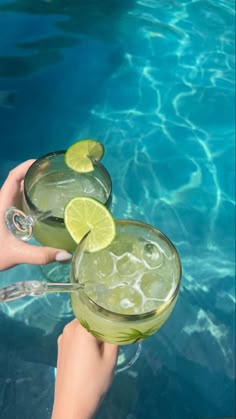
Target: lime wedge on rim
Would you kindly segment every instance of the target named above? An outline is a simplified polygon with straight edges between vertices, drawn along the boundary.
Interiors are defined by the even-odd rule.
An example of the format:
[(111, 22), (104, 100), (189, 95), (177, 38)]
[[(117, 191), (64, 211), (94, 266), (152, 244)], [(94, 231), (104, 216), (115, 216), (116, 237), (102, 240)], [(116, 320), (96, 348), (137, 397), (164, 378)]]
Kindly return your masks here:
[(94, 252), (105, 248), (112, 242), (116, 234), (116, 229), (115, 222), (109, 210), (101, 203), (95, 199), (90, 197), (75, 197), (66, 206), (64, 212), (64, 221), (67, 229), (75, 242), (78, 243), (88, 234), (85, 245), (87, 251)]
[(103, 144), (95, 140), (89, 139), (84, 139), (86, 140), (81, 140), (71, 145), (65, 153), (65, 162), (67, 166), (74, 170), (78, 172), (85, 173), (92, 171), (94, 168), (93, 162), (101, 160), (104, 154), (104, 148)]

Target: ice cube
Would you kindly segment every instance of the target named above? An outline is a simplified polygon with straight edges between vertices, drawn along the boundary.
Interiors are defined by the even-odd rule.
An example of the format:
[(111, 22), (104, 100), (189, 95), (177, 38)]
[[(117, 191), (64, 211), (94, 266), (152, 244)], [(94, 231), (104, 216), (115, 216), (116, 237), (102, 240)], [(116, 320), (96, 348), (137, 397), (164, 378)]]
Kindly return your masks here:
[(141, 261), (131, 254), (130, 253), (126, 253), (118, 259), (116, 265), (118, 273), (122, 276), (131, 276), (139, 273), (143, 268)]
[(129, 240), (129, 236), (120, 234), (119, 239), (115, 239), (111, 245), (110, 247), (110, 251), (116, 256), (121, 256), (126, 253), (132, 253), (133, 247), (133, 243)]
[(94, 184), (91, 182), (90, 177), (84, 177), (86, 176), (82, 177), (81, 176), (80, 182), (80, 186), (82, 193), (84, 193), (86, 195), (92, 195), (94, 193), (95, 189)]
[(134, 288), (130, 286), (121, 285), (109, 290), (112, 292), (108, 296), (106, 300), (106, 305), (109, 310), (115, 312), (125, 314), (132, 314), (139, 313), (141, 310), (142, 300), (142, 296), (140, 292)]
[(163, 262), (163, 255), (160, 248), (155, 244), (151, 242), (143, 242), (142, 258), (144, 262), (145, 265), (150, 269), (154, 269), (161, 266)]
[(115, 267), (112, 255), (105, 250), (106, 251), (101, 251), (97, 253), (96, 262), (98, 275), (104, 277), (111, 275), (114, 270)]
[(166, 300), (169, 296), (172, 290), (173, 286), (173, 280), (168, 276), (162, 276), (158, 271), (154, 272), (155, 271), (151, 272), (144, 273), (142, 277), (140, 282), (140, 286), (141, 290), (146, 298), (153, 298), (157, 299), (161, 301), (166, 301)]

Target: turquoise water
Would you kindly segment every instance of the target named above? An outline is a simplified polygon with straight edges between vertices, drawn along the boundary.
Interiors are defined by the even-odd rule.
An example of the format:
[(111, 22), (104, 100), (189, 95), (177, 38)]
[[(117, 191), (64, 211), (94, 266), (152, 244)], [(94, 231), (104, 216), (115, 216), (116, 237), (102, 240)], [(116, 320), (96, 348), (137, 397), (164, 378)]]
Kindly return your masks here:
[[(183, 1), (165, 0), (115, 1), (44, 0), (35, 2), (28, 0), (0, 0), (0, 135), (1, 141), (0, 164), (0, 183), (10, 169), (25, 159), (39, 156), (49, 151), (68, 147), (74, 140), (89, 137), (100, 139), (106, 147), (104, 162), (113, 180), (113, 211), (117, 217), (134, 217), (152, 224), (164, 232), (178, 248), (183, 264), (183, 280), (179, 300), (171, 317), (158, 333), (144, 342), (141, 357), (128, 372), (117, 376), (96, 418), (103, 419), (197, 419), (235, 416), (235, 166), (234, 73), (235, 45), (234, 2), (230, 0), (187, 0)], [(0, 306), (0, 419), (31, 419), (33, 414), (35, 419), (50, 418), (53, 395), (56, 339), (63, 326), (72, 316), (68, 299), (55, 295), (50, 298), (28, 299)], [(39, 268), (25, 265), (0, 274), (0, 280), (3, 285), (22, 279), (39, 278)]]

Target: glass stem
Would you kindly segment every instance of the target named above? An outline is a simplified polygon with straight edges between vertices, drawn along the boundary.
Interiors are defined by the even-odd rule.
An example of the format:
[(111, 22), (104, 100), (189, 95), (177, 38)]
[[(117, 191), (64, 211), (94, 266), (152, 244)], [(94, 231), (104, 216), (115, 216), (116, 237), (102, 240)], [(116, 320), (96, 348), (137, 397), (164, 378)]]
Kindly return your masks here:
[(38, 222), (39, 222), (51, 216), (53, 212), (51, 210), (41, 213), (38, 214), (34, 216), (32, 215), (24, 216), (26, 217), (17, 214), (15, 217), (15, 221), (22, 226), (28, 226), (28, 225), (32, 226)]
[(77, 291), (77, 290), (85, 288), (84, 284), (72, 283), (47, 283), (47, 289), (46, 291), (47, 293), (52, 292), (70, 292)]

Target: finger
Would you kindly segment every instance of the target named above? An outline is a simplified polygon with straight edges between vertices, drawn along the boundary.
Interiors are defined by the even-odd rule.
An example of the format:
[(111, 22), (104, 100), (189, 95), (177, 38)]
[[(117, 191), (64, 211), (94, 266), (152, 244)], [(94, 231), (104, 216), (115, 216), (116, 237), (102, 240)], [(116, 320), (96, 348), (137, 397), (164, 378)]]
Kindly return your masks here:
[(95, 336), (90, 333), (84, 326), (82, 326), (78, 319), (75, 318), (75, 319), (71, 321), (64, 327), (63, 334), (67, 340), (68, 337), (70, 339), (72, 335), (75, 342), (79, 341), (81, 346), (85, 348), (86, 352), (90, 351), (92, 352), (92, 354), (95, 349), (99, 355), (102, 355), (102, 348), (103, 342), (98, 340)]
[(117, 345), (105, 342), (104, 344), (103, 353), (105, 358), (111, 362), (111, 364), (116, 364), (118, 355), (119, 347)]
[(6, 186), (4, 185), (13, 185), (22, 181), (24, 178), (30, 166), (34, 163), (35, 159), (31, 159), (22, 163), (10, 171), (7, 178), (4, 183), (1, 190)]
[(62, 356), (63, 348), (63, 336), (62, 334), (58, 337), (57, 344), (57, 369), (60, 364)]
[(28, 169), (32, 165), (35, 160), (31, 159), (21, 164), (11, 171), (10, 171), (8, 176), (2, 187), (0, 192), (1, 200), (1, 208), (7, 209), (10, 205), (16, 204), (19, 199), (19, 197), (21, 197), (22, 190), (22, 186), (21, 185), (24, 178)]
[(20, 242), (14, 249), (15, 253), (14, 256), (17, 263), (28, 263), (37, 265), (40, 264), (46, 264), (51, 263), (56, 261), (60, 262), (64, 262), (68, 261), (72, 258), (71, 254), (64, 250), (50, 247), (38, 246)]
[[(57, 391), (57, 383), (60, 382), (60, 376), (64, 374), (63, 373), (65, 368), (65, 364), (67, 363), (69, 354), (68, 352), (71, 346), (71, 342), (76, 345), (74, 337), (74, 331), (77, 329), (78, 325), (81, 329), (81, 325), (76, 318), (68, 323), (64, 326), (62, 334), (59, 336), (57, 344), (58, 344), (57, 370), (56, 380), (55, 395)], [(69, 348), (68, 346), (69, 343)]]
[(59, 391), (59, 387), (60, 377), (62, 373), (63, 370), (61, 366), (62, 365), (63, 357), (63, 335), (61, 334), (58, 339), (57, 344), (57, 361), (56, 378), (54, 391), (54, 395), (56, 398), (56, 396)]
[(72, 320), (65, 325), (63, 331), (63, 336), (69, 336), (74, 335), (74, 332), (77, 331), (78, 333), (82, 333), (81, 332), (82, 327), (79, 321), (76, 318)]

